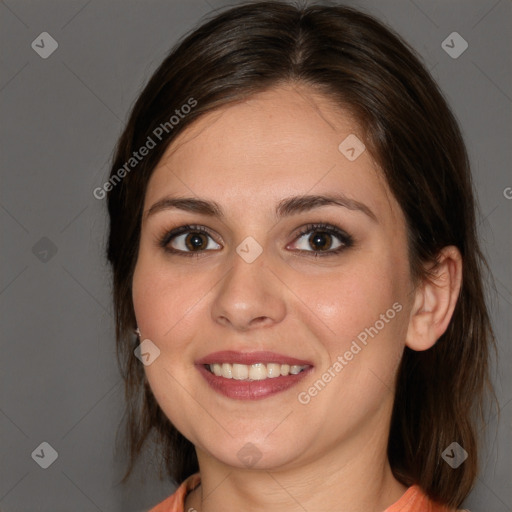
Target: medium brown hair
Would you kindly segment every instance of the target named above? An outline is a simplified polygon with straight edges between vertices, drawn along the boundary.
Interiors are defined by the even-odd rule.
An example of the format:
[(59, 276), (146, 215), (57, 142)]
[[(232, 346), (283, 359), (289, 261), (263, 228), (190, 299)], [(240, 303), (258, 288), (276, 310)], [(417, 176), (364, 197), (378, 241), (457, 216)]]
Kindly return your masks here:
[[(193, 98), (196, 106), (165, 132), (160, 142), (107, 193), (110, 222), (107, 256), (112, 266), (118, 360), (125, 383), (127, 413), (125, 439), (131, 459), (123, 481), (128, 478), (145, 442), (154, 433), (167, 472), (178, 484), (199, 468), (193, 444), (175, 429), (158, 405), (145, 380), (143, 366), (132, 353), (139, 342), (133, 332), (135, 325), (131, 283), (137, 258), (145, 191), (152, 172), (174, 138), (202, 115), (282, 84), (304, 84), (354, 115), (364, 132), (366, 146), (378, 164), (406, 218), (411, 276), (416, 280), (428, 277), (427, 264), (435, 262), (441, 248), (455, 244), (463, 258), (463, 283), (454, 313), (446, 332), (428, 351), (416, 352), (406, 348), (398, 372), (387, 455), (396, 478), (406, 485), (419, 484), (432, 499), (451, 506), (458, 506), (470, 491), (477, 475), (477, 435), (484, 405), (485, 389), (489, 389), (489, 351), (494, 341), (483, 289), (483, 272), (487, 268), (476, 236), (475, 203), (467, 153), (458, 125), (439, 88), (412, 49), (397, 34), (372, 17), (349, 7), (322, 4), (296, 5), (279, 2), (251, 2), (230, 8), (212, 17), (179, 42), (155, 72), (137, 100), (117, 146), (110, 174), (112, 179), (162, 123), (167, 123), (174, 112)], [(467, 460), (455, 470), (442, 460), (441, 453), (455, 440), (470, 454)]]

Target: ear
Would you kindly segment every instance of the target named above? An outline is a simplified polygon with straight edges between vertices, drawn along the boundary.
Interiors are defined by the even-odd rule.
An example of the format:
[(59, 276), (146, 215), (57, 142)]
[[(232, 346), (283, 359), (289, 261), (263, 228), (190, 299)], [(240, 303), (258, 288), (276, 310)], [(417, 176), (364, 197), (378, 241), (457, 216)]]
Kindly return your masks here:
[(410, 317), (406, 338), (406, 345), (413, 350), (418, 351), (426, 350), (432, 347), (446, 330), (452, 317), (458, 297), (462, 281), (462, 258), (458, 249), (454, 246), (447, 246), (441, 250), (437, 258), (437, 263), (431, 267), (431, 275), (426, 277), (418, 286), (415, 292), (414, 302)]

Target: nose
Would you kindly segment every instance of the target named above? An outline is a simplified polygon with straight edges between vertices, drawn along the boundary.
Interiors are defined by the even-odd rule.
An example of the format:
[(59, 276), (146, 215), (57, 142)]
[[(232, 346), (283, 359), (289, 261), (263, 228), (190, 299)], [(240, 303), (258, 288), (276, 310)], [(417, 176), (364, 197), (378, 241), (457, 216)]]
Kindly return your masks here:
[(286, 317), (286, 306), (283, 285), (265, 265), (265, 251), (254, 261), (250, 264), (235, 253), (232, 268), (228, 271), (219, 288), (213, 301), (211, 314), (216, 323), (241, 331), (247, 331), (255, 328), (268, 327), (279, 323)]

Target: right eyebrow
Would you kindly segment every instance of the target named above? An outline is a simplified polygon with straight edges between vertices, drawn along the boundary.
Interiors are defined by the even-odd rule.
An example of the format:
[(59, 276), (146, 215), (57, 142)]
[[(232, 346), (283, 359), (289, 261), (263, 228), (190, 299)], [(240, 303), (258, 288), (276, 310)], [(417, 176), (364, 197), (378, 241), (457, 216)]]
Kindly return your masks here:
[(224, 217), (221, 207), (215, 201), (208, 201), (195, 198), (186, 198), (166, 197), (153, 204), (143, 216), (146, 218), (159, 212), (171, 209), (179, 209), (185, 211), (211, 216)]

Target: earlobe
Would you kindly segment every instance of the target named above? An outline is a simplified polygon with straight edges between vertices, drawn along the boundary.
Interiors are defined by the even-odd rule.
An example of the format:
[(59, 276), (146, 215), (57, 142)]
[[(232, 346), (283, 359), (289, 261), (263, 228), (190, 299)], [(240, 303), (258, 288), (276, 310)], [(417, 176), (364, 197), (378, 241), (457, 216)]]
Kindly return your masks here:
[(438, 256), (436, 265), (430, 269), (430, 274), (418, 286), (415, 292), (414, 304), (411, 311), (408, 329), (406, 337), (406, 345), (413, 350), (419, 351), (426, 350), (432, 347), (446, 330), (452, 317), (460, 291), (462, 280), (462, 258), (459, 250), (454, 246), (447, 246), (441, 250)]

